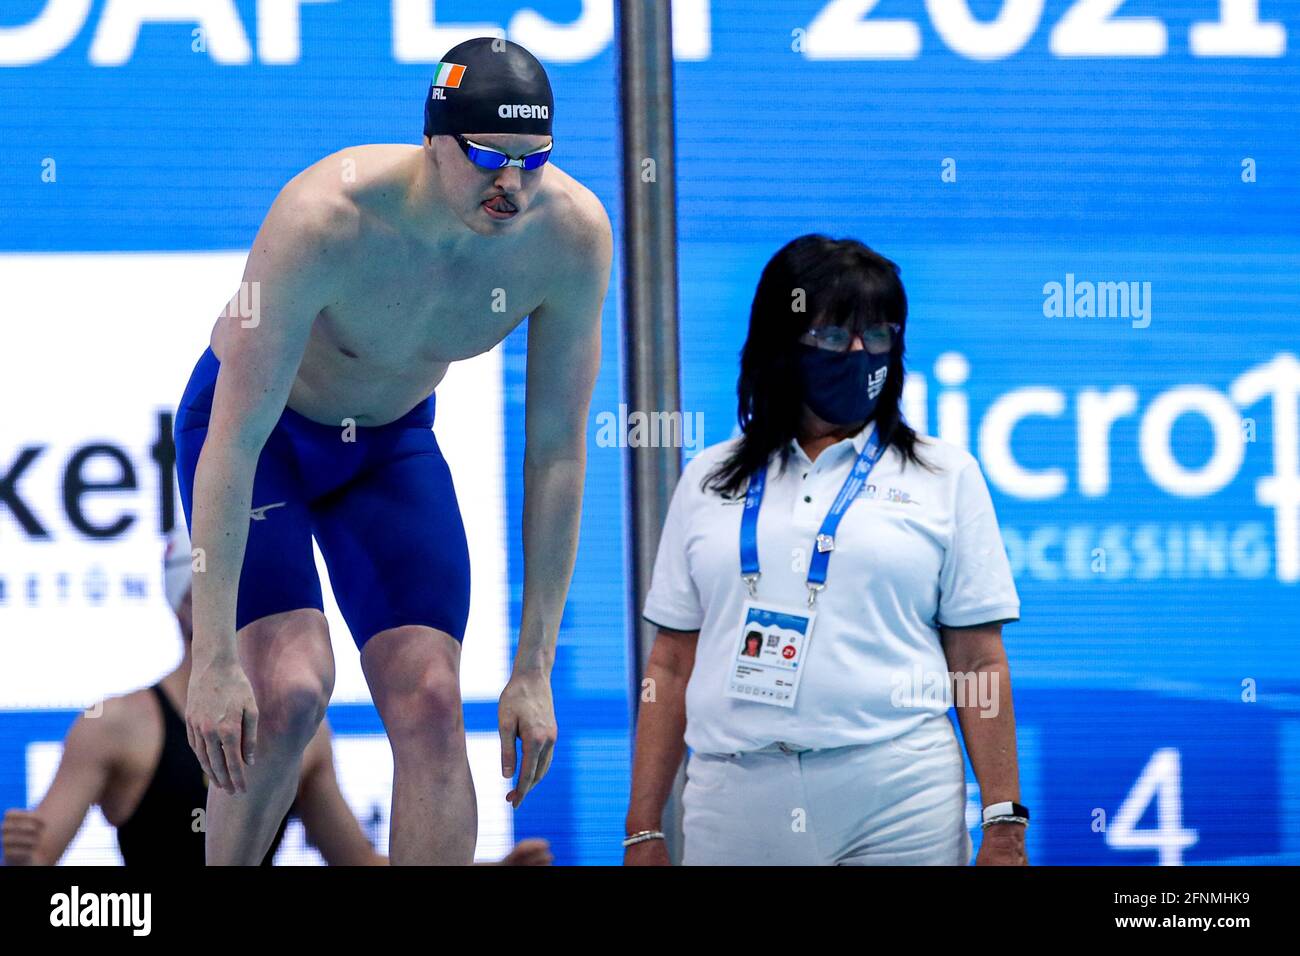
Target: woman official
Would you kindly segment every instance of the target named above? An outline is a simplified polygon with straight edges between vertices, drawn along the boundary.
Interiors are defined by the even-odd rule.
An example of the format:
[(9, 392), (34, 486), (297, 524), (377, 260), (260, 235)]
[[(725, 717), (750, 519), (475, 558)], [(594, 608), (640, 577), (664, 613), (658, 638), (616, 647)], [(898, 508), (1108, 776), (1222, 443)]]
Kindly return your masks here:
[(643, 614), (660, 628), (646, 673), (653, 686), (640, 707), (625, 850), (627, 864), (667, 864), (660, 817), (686, 746), (691, 750), (684, 797), (685, 864), (967, 864), (971, 855), (962, 754), (946, 711), (954, 704), (985, 808), (980, 864), (1023, 864), (1028, 811), (1019, 801), (1014, 722), (1001, 624), (1019, 618), (1019, 604), (988, 490), (975, 458), (953, 445), (919, 436), (900, 417), (907, 303), (896, 265), (859, 242), (809, 234), (787, 244), (766, 264), (754, 298), (738, 384), (740, 437), (705, 449), (687, 465), (671, 501)]

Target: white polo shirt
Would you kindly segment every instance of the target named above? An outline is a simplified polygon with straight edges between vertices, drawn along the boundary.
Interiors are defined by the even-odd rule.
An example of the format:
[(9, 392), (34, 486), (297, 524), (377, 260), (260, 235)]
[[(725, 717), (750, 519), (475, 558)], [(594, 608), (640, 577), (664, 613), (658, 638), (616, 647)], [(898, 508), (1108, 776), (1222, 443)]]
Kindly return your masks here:
[[(700, 489), (701, 481), (738, 442), (738, 438), (704, 449), (685, 468), (671, 501), (643, 611), (645, 619), (669, 629), (700, 631), (693, 672), (688, 683), (686, 744), (699, 753), (732, 753), (756, 750), (777, 742), (803, 747), (824, 748), (879, 742), (906, 733), (933, 716), (945, 714), (946, 661), (940, 644), (939, 625), (966, 626), (1019, 618), (1019, 602), (986, 483), (974, 457), (953, 445), (926, 437), (917, 450), (935, 472), (907, 463), (892, 445), (885, 451), (838, 527), (825, 587), (816, 600), (817, 614), (794, 709), (726, 697), (724, 692), (740, 643), (741, 612), (748, 594), (739, 569), (739, 533), (744, 497), (731, 501)], [(786, 606), (806, 606), (808, 563), (819, 527), (875, 424), (829, 447), (811, 462), (796, 440), (784, 474), (777, 454), (770, 465), (756, 533), (761, 570), (756, 599)]]

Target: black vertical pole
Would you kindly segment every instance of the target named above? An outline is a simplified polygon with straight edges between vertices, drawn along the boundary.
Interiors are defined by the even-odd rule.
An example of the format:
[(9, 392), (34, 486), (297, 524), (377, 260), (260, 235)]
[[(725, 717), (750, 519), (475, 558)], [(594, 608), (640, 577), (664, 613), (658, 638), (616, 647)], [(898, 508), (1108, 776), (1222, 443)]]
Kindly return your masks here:
[[(624, 382), (629, 412), (680, 412), (671, 3), (666, 0), (619, 0), (618, 34), (622, 145), (624, 292)], [(656, 629), (641, 619), (641, 609), (649, 587), (659, 536), (681, 468), (681, 449), (676, 447), (627, 448), (627, 500), (630, 519), (630, 648), (633, 720), (642, 695), (642, 681)], [(679, 767), (678, 784), (665, 811), (663, 826), (672, 860), (680, 862), (680, 795), (682, 775)]]

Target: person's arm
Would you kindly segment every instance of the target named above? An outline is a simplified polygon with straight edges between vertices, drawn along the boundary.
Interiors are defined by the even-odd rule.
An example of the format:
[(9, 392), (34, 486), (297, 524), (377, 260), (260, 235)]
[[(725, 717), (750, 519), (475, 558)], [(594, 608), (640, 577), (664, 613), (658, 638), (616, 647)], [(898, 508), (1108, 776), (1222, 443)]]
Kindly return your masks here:
[(367, 839), (356, 817), (342, 795), (334, 768), (331, 736), (327, 721), (323, 720), (304, 752), (296, 808), (305, 828), (308, 841), (319, 850), (326, 863), (332, 866), (367, 866), (388, 865), (388, 859), (375, 851)]
[(56, 774), (47, 792), (34, 810), (12, 809), (6, 812), (2, 828), (4, 865), (9, 866), (56, 864), (81, 826), (90, 807), (101, 800), (115, 760), (114, 735), (111, 723), (123, 705), (120, 700), (106, 701), (100, 717), (92, 718), (83, 714), (76, 719), (64, 743), (64, 748)]
[(549, 768), (557, 733), (550, 682), (560, 621), (575, 563), (585, 476), (587, 415), (600, 362), (600, 322), (612, 255), (612, 237), (607, 219), (598, 204), (580, 237), (575, 263), (563, 269), (546, 301), (531, 313), (528, 330), (526, 388), (523, 527), (524, 588), (520, 633), (511, 677), (499, 700), (499, 726), (503, 778), (513, 777), (516, 767), (516, 737), (522, 742), (518, 781), (506, 797), (516, 809)]
[(261, 450), (286, 405), (315, 316), (330, 293), (331, 253), (336, 237), (347, 229), (346, 212), (313, 204), (292, 184), (278, 197), (256, 237), (243, 275), (244, 300), (259, 306), (249, 316), (230, 306), (222, 319), (220, 365), (207, 433), (194, 476), (192, 541), (197, 557), (193, 588), (193, 665), (186, 710), (187, 735), (204, 771), (215, 785), (232, 794), (244, 790), (245, 764), (253, 761), (257, 715), (252, 689), (240, 666), (235, 639), (237, 584), (246, 546), (254, 474)]
[[(996, 622), (968, 627), (940, 627), (941, 641), (949, 671), (965, 685), (960, 695), (955, 693), (958, 720), (984, 805), (1020, 799), (1014, 714), (1008, 662), (1001, 638), (1002, 623)], [(999, 823), (984, 829), (976, 865), (1026, 865), (1025, 827), (1015, 823)], [(972, 688), (978, 692), (973, 700), (968, 690)]]
[[(643, 692), (638, 714), (630, 800), (626, 821), (626, 834), (661, 829), (664, 810), (686, 750), (684, 739), (686, 724), (686, 688), (693, 669), (699, 631), (673, 631), (660, 627), (644, 673), (652, 694)], [(664, 841), (656, 839), (635, 844), (625, 850), (624, 862), (628, 865), (668, 865), (669, 859)]]

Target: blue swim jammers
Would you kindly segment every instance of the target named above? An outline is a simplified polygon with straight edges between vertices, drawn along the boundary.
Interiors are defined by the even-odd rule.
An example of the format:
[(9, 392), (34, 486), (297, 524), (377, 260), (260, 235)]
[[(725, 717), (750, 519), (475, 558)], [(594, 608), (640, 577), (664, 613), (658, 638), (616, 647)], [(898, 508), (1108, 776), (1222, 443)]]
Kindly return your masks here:
[[(463, 641), (469, 606), (470, 580), (468, 545), (450, 472), (433, 432), (436, 399), (431, 395), (404, 416), (383, 426), (349, 428), (318, 423), (286, 407), (266, 442), (256, 468), (246, 550), (239, 581), (236, 627), (241, 628), (265, 616), (301, 608), (324, 609), (312, 546), (313, 535), (323, 554), (335, 597), (358, 647), (383, 630), (405, 625), (425, 625)], [(195, 468), (205, 439), (220, 362), (209, 347), (199, 359), (181, 399), (175, 422), (176, 466), (185, 519), (191, 530)]]

